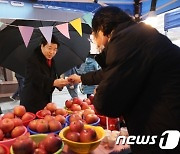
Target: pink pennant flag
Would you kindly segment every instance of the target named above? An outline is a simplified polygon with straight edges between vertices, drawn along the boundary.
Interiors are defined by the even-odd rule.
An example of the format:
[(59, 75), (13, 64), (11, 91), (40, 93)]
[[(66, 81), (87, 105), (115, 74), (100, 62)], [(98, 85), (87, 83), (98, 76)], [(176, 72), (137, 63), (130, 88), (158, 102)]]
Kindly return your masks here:
[(33, 27), (23, 26), (18, 26), (20, 32), (26, 47), (28, 46), (29, 42), (33, 32), (34, 28)]
[(51, 43), (52, 35), (53, 30), (53, 26), (48, 26), (46, 27), (39, 27), (40, 30), (47, 41), (49, 43)]
[(66, 37), (70, 39), (69, 32), (69, 30), (68, 23), (64, 23), (64, 24), (57, 25), (56, 28)]

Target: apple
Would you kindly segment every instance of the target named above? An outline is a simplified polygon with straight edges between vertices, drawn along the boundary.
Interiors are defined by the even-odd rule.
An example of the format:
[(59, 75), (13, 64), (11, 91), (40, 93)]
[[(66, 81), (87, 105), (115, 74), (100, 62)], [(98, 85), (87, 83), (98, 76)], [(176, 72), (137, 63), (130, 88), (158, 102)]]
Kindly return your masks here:
[(40, 148), (36, 148), (33, 154), (48, 154), (45, 150), (45, 149)]
[(90, 99), (89, 98), (85, 98), (84, 100), (83, 98), (83, 102), (85, 102), (89, 105), (91, 105), (92, 104)]
[(56, 119), (54, 117), (50, 115), (46, 115), (44, 118), (44, 120), (46, 120), (47, 122), (51, 122), (49, 121)]
[(87, 102), (82, 102), (81, 107), (82, 110), (89, 109), (89, 104), (88, 106)]
[(37, 121), (36, 128), (37, 132), (41, 133), (45, 133), (48, 132), (48, 126), (49, 128), (48, 123), (48, 121), (47, 123), (44, 119), (40, 119)]
[(25, 131), (25, 127), (23, 126), (17, 126), (12, 130), (11, 135), (12, 136), (10, 137), (15, 138), (22, 135)]
[(55, 111), (57, 108), (56, 104), (51, 102), (52, 103), (48, 103), (46, 106), (46, 109), (50, 111), (51, 113)]
[(0, 141), (2, 141), (4, 137), (4, 134), (2, 130), (0, 128)]
[(7, 154), (3, 146), (0, 145), (0, 154)]
[(55, 120), (53, 120), (49, 122), (49, 128), (51, 132), (53, 132), (58, 131), (62, 129), (62, 126), (60, 122)]
[(83, 129), (80, 133), (80, 142), (91, 142), (96, 140), (97, 139), (97, 135), (95, 130), (91, 128), (85, 128), (87, 129)]
[(95, 111), (95, 108), (93, 104), (92, 104), (88, 106), (91, 107), (89, 108)]
[(20, 105), (16, 106), (15, 106), (13, 110), (14, 114), (19, 117), (22, 117), (26, 112), (26, 110), (24, 106)]
[(34, 118), (35, 117), (31, 114), (33, 113), (27, 112), (21, 117), (23, 118), (21, 118), (23, 122), (33, 120)]
[(41, 149), (45, 149), (44, 144), (44, 138), (43, 140), (39, 142), (37, 147)]
[(18, 126), (22, 126), (23, 124), (22, 120), (19, 118), (15, 118), (13, 119), (12, 119), (14, 123), (14, 127)]
[(72, 108), (71, 107), (73, 103), (73, 100), (66, 100), (65, 102), (65, 106), (68, 108)]
[(0, 130), (1, 128), (4, 133), (8, 133), (14, 128), (14, 124), (13, 120), (8, 118), (5, 118), (1, 121), (0, 126)]
[(29, 122), (28, 126), (31, 130), (36, 131), (36, 129), (37, 121), (39, 120), (35, 119), (37, 120), (33, 120)]
[(40, 111), (40, 115), (41, 117), (45, 117), (47, 115), (51, 115), (51, 112), (49, 110), (45, 109), (44, 109)]
[(73, 104), (76, 104), (81, 105), (82, 104), (82, 100), (80, 98), (76, 97), (74, 97), (73, 100)]
[(70, 114), (69, 121), (70, 123), (74, 121), (81, 120), (82, 120), (82, 117), (78, 114), (72, 114), (71, 116)]
[(66, 135), (66, 137), (67, 139), (75, 142), (79, 142), (80, 140), (80, 134), (81, 133), (77, 132), (68, 131)]
[(62, 108), (58, 108), (55, 112), (55, 115), (63, 115), (63, 116), (67, 115), (67, 111), (66, 110)]
[(59, 121), (62, 125), (65, 124), (66, 120), (64, 116), (60, 115), (56, 115), (55, 118), (55, 120)]
[(62, 141), (60, 137), (57, 135), (53, 133), (49, 134), (48, 134), (46, 138), (45, 138), (43, 142), (44, 142), (44, 146), (46, 151), (48, 152), (46, 153), (54, 153), (59, 150), (62, 145)]
[(94, 96), (95, 95), (90, 95), (89, 98), (91, 102), (91, 104), (93, 104)]
[(70, 123), (69, 128), (70, 126), (70, 131), (79, 132), (80, 132), (84, 129), (84, 125), (82, 121), (80, 120), (76, 120), (78, 121), (74, 121)]
[(94, 110), (90, 109), (85, 109), (83, 113), (83, 115), (84, 119), (88, 114), (95, 114)]
[(32, 139), (24, 135), (26, 137), (22, 137), (20, 136), (21, 138), (18, 137), (14, 143), (12, 145), (12, 149), (13, 147), (14, 154), (32, 154), (34, 150), (34, 146), (33, 141)]
[(14, 113), (10, 112), (6, 113), (5, 113), (2, 118), (2, 119), (6, 118), (13, 119), (15, 117)]
[(89, 114), (85, 116), (85, 121), (89, 124), (91, 124), (97, 122), (99, 118), (97, 115), (93, 114)]
[(72, 104), (71, 108), (69, 108), (73, 111), (80, 111), (81, 110), (81, 106), (77, 104)]

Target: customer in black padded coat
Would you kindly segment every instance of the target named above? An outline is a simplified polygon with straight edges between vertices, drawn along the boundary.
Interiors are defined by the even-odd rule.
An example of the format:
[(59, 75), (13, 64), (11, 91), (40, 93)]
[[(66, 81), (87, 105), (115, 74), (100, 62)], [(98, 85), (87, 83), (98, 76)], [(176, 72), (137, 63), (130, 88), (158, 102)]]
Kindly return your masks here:
[(127, 126), (130, 135), (147, 135), (158, 135), (155, 144), (150, 145), (148, 144), (140, 145), (136, 144), (131, 146), (132, 152), (134, 154), (179, 154), (180, 152), (179, 145), (172, 149), (161, 149), (159, 145), (159, 141), (164, 131), (168, 130), (179, 131), (179, 137), (180, 135), (180, 48), (175, 45), (165, 36), (161, 34), (155, 29), (143, 23), (135, 23), (131, 17), (118, 8), (108, 6), (110, 7), (102, 7), (96, 12), (92, 21), (92, 27), (94, 39), (101, 51), (101, 52), (96, 58), (102, 69), (102, 70), (85, 74), (80, 76), (74, 75), (70, 76), (68, 80), (73, 83), (80, 83), (90, 85), (95, 84), (99, 84), (94, 99), (94, 105), (96, 110), (101, 114), (112, 117), (124, 116)]

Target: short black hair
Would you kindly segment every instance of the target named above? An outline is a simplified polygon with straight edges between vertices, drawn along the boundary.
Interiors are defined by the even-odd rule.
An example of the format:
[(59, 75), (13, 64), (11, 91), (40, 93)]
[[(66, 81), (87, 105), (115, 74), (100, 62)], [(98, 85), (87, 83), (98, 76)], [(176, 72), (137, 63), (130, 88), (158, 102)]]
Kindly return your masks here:
[(103, 35), (108, 36), (112, 31), (114, 29), (121, 23), (127, 22), (129, 21), (133, 21), (133, 18), (129, 16), (129, 15), (119, 8), (114, 6), (105, 6), (107, 7), (102, 7), (98, 9), (93, 18), (92, 23), (92, 30), (96, 35), (99, 30), (100, 30), (105, 34)]
[[(52, 35), (51, 42), (51, 43), (56, 44), (57, 44), (58, 48), (60, 46), (59, 42), (56, 36), (54, 35)], [(43, 44), (43, 46), (47, 45), (49, 43), (47, 41), (43, 36), (41, 44)]]

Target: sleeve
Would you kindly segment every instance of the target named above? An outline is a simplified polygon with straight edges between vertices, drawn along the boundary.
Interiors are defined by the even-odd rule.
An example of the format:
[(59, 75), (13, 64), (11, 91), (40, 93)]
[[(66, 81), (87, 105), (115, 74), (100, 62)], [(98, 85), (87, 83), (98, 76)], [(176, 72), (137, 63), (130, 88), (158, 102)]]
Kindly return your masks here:
[(88, 72), (89, 73), (83, 74), (81, 76), (81, 80), (83, 85), (98, 85), (101, 81), (103, 77), (103, 71), (101, 68), (100, 70)]
[(33, 85), (33, 86), (37, 88), (42, 89), (46, 92), (48, 93), (52, 90), (54, 81), (54, 78), (50, 78), (49, 76), (44, 73), (42, 73), (42, 71), (40, 67), (40, 64), (35, 62), (35, 60), (31, 60), (33, 59), (29, 60), (27, 64), (26, 71), (27, 80), (31, 80), (30, 81)]
[(116, 51), (120, 49), (112, 46), (111, 45), (111, 50), (107, 56), (109, 58), (111, 58), (107, 60), (108, 65), (103, 71), (103, 77), (96, 91), (96, 93), (94, 99), (94, 105), (98, 113), (111, 117), (118, 117), (131, 108), (136, 102), (138, 97), (142, 91), (144, 84), (148, 78), (148, 74), (151, 70), (149, 62), (145, 60), (144, 56), (139, 49), (135, 50), (136, 51), (129, 49), (131, 48), (122, 48), (121, 52)]

